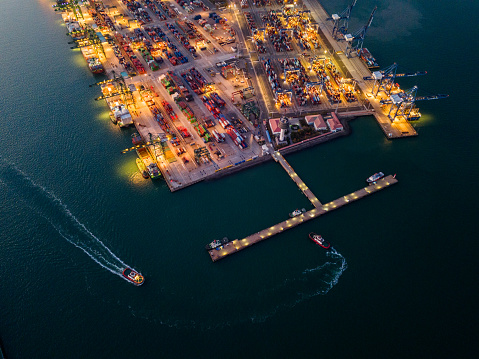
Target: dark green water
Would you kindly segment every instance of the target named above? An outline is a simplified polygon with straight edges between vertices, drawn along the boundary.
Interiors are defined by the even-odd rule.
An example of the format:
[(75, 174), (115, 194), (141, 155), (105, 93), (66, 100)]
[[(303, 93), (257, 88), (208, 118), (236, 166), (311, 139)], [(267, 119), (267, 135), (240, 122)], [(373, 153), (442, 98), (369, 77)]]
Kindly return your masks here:
[[(475, 114), (474, 65), (479, 52), (473, 42), (478, 28), (463, 17), (479, 10), (477, 2), (384, 1), (380, 5), (366, 44), (384, 67), (396, 61), (408, 70), (427, 70), (429, 75), (400, 84), (452, 95), (446, 100), (419, 103), (424, 117), (417, 124), (418, 138), (388, 142), (372, 118), (357, 119), (352, 123), (353, 135), (286, 158), (321, 201), (331, 200), (362, 187), (365, 178), (378, 170), (398, 174), (400, 184), (279, 236), (218, 263), (212, 263), (202, 246), (214, 238), (245, 236), (281, 220), (293, 209), (310, 205), (277, 163), (270, 163), (218, 181), (200, 184), (172, 195), (164, 184), (142, 180), (137, 173), (133, 155), (120, 155), (119, 151), (129, 145), (130, 133), (111, 126), (105, 105), (94, 101), (99, 89), (87, 87), (96, 80), (89, 72), (80, 53), (71, 50), (60, 16), (52, 11), (48, 0), (24, 2), (4, 0), (0, 1), (0, 205), (0, 312), (0, 333), (8, 358), (201, 358), (205, 357), (346, 358), (473, 358), (477, 352), (477, 205), (477, 120)], [(146, 275), (146, 284), (138, 289), (116, 274), (125, 263)], [(306, 238), (309, 231), (317, 231), (332, 242), (338, 253), (329, 256)], [(358, 1), (351, 29), (364, 22), (375, 3), (370, 0)], [(349, 1), (322, 1), (328, 12), (342, 11)]]

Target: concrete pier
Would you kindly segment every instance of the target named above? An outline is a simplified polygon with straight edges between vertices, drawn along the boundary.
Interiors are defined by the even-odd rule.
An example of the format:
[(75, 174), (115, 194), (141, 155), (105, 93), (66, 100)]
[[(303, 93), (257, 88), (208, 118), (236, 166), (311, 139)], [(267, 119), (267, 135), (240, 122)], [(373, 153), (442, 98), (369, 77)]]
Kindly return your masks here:
[(306, 185), (296, 173), (279, 151), (277, 151), (272, 154), (273, 159), (277, 162), (279, 162), (286, 171), (291, 178), (298, 186), (304, 195), (308, 198), (315, 208), (321, 207), (322, 205), (318, 199)]
[(209, 251), (209, 255), (214, 262), (234, 253), (242, 250), (254, 244), (262, 241), (296, 226), (334, 210), (386, 188), (398, 182), (398, 180), (390, 175), (378, 181), (373, 185), (367, 186), (356, 191), (313, 209), (299, 216), (291, 218), (265, 229), (239, 240), (234, 240), (228, 243), (218, 250), (214, 249)]

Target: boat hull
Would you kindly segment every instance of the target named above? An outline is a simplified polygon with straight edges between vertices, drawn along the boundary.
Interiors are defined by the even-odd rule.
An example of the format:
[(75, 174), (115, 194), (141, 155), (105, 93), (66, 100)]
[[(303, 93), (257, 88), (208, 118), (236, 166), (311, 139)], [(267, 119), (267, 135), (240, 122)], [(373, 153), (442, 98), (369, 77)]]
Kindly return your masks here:
[(156, 162), (153, 159), (148, 151), (145, 147), (141, 147), (136, 150), (140, 160), (143, 162), (149, 175), (151, 179), (157, 179), (161, 178), (161, 173)]
[(137, 286), (139, 286), (143, 284), (144, 282), (144, 277), (139, 273), (134, 271), (130, 268), (125, 268), (122, 274), (124, 278), (125, 278), (130, 282)]
[(380, 172), (378, 172), (371, 176), (365, 181), (368, 183), (373, 183), (379, 180), (385, 176), (384, 173)]
[(138, 158), (136, 159), (136, 163), (140, 173), (142, 174), (143, 178), (148, 179), (150, 177), (148, 173), (147, 169), (144, 163)]
[(366, 47), (357, 52), (360, 57), (366, 64), (369, 69), (375, 69), (379, 68), (379, 66), (376, 61), (376, 60), (371, 54)]
[(296, 210), (288, 214), (292, 218), (300, 215), (306, 212), (306, 208), (305, 210), (304, 208), (300, 210)]
[(231, 240), (226, 237), (222, 238), (224, 239), (219, 240), (215, 240), (205, 246), (205, 248), (207, 251), (218, 248), (230, 242)]
[(322, 236), (318, 235), (315, 233), (311, 232), (309, 235), (309, 238), (314, 242), (320, 246), (325, 249), (329, 249), (331, 248), (331, 244), (322, 238)]

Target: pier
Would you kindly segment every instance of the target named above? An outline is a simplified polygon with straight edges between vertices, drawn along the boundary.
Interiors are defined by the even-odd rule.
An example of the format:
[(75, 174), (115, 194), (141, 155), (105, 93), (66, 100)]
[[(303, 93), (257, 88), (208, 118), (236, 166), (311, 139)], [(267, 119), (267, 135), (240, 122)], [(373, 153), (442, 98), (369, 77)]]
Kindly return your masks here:
[(286, 220), (248, 236), (240, 240), (236, 239), (217, 248), (208, 251), (213, 262), (249, 247), (254, 244), (262, 241), (296, 226), (334, 210), (386, 188), (398, 182), (395, 176), (387, 176), (380, 180), (358, 190), (323, 205), (294, 170), (279, 151), (274, 151), (271, 156), (275, 161), (280, 164), (294, 182), (308, 199), (314, 207), (313, 209), (304, 213)]
[(215, 249), (208, 251), (213, 263), (227, 256), (240, 251), (252, 245), (272, 237), (287, 230), (339, 208), (386, 188), (397, 183), (397, 179), (390, 175), (371, 185), (360, 189), (323, 205), (321, 205), (296, 217), (291, 218), (239, 240), (237, 239), (226, 244), (219, 250)]
[(291, 178), (295, 182), (302, 192), (309, 200), (316, 209), (322, 206), (321, 202), (318, 199), (306, 185), (296, 173), (286, 160), (281, 154), (281, 153), (277, 151), (272, 154), (273, 159), (277, 162), (279, 162), (286, 171)]

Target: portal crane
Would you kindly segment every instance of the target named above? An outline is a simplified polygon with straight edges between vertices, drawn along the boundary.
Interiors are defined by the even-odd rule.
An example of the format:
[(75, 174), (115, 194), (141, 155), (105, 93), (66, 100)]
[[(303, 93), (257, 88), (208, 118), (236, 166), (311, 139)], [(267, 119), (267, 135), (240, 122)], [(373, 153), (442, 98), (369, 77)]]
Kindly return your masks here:
[(388, 113), (388, 117), (393, 121), (398, 117), (402, 117), (409, 121), (418, 119), (422, 116), (419, 111), (415, 106), (415, 101), (443, 99), (450, 96), (446, 94), (442, 94), (423, 96), (417, 96), (418, 87), (414, 85), (414, 87), (406, 91), (391, 95), (389, 99), (380, 101), (382, 105), (392, 104), (390, 109)]
[(80, 5), (79, 5), (77, 0), (65, 0), (63, 1), (57, 1), (57, 4), (52, 6), (54, 9), (54, 11), (72, 11), (75, 18), (78, 21), (80, 18), (83, 19), (83, 16)]
[[(374, 17), (374, 15), (377, 9), (377, 5), (373, 10), (366, 25), (365, 25), (360, 29), (352, 35), (350, 34), (345, 35), (345, 39), (348, 43), (346, 51), (346, 56), (350, 58), (350, 55), (353, 50), (357, 53), (362, 49), (365, 36), (368, 29), (370, 27)], [(356, 42), (353, 46), (353, 44), (356, 40)]]
[(398, 66), (397, 63), (395, 63), (383, 70), (373, 72), (371, 76), (367, 76), (363, 77), (363, 80), (374, 80), (374, 83), (371, 92), (375, 98), (378, 94), (382, 90), (389, 96), (393, 87), (393, 85), (398, 77), (413, 77), (421, 75), (425, 75), (428, 73), (425, 71), (421, 71), (402, 73), (397, 74), (397, 70)]
[(123, 101), (126, 106), (133, 105), (135, 101), (133, 94), (129, 87), (127, 86), (123, 77), (118, 75), (112, 70), (113, 78), (108, 80), (102, 81), (89, 86), (91, 87), (95, 85), (101, 86), (101, 85), (109, 83), (115, 83), (115, 90), (109, 94), (104, 94), (94, 100), (98, 100), (97, 101), (116, 96), (121, 96)]
[(338, 15), (339, 14), (333, 14), (331, 18), (330, 18), (334, 23), (332, 33), (333, 38), (337, 39), (338, 34), (340, 33), (344, 35), (347, 33), (348, 29), (348, 25), (352, 9), (355, 5), (357, 1), (358, 0), (353, 0), (351, 4), (344, 10)]
[(141, 144), (122, 150), (121, 153), (123, 154), (140, 148), (147, 147), (151, 145), (155, 146), (155, 144), (160, 143), (164, 141), (164, 138), (158, 134), (158, 136), (156, 139), (152, 139), (152, 137), (151, 133), (149, 133), (150, 139), (150, 141), (143, 143), (145, 144)]
[[(100, 39), (96, 32), (91, 28), (87, 27), (83, 29), (84, 37), (76, 39), (73, 40), (76, 42), (76, 47), (81, 48), (84, 47), (89, 46), (93, 46), (98, 56), (100, 56), (101, 53), (105, 59), (106, 57), (105, 53)], [(75, 47), (70, 47), (74, 50)]]

